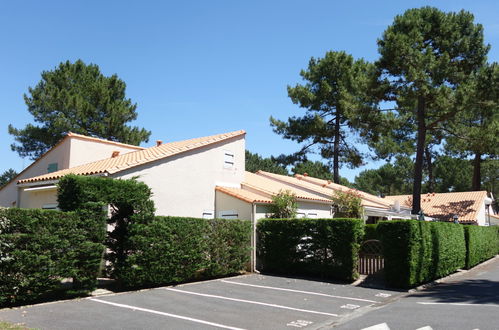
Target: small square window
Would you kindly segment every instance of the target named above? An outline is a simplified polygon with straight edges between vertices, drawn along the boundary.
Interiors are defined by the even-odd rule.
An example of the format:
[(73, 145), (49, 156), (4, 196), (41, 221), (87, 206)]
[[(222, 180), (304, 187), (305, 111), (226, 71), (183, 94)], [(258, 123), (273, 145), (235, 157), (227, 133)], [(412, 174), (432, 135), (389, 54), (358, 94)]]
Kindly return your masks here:
[(49, 164), (47, 169), (48, 173), (50, 173), (54, 172), (58, 170), (58, 164), (56, 163), (52, 163), (50, 164)]

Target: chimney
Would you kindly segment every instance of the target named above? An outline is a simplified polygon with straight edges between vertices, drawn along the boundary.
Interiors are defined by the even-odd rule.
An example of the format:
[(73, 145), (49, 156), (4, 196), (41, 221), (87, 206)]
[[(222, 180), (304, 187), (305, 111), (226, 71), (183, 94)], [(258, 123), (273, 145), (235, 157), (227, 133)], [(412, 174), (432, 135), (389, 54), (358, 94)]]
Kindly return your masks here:
[(157, 146), (158, 146), (162, 145), (163, 141), (161, 140), (157, 140), (156, 142)]
[(115, 158), (115, 157), (119, 156), (120, 152), (121, 151), (113, 151), (111, 157), (111, 158)]
[(308, 173), (304, 172), (306, 173), (303, 173), (304, 178), (305, 177), (308, 177)]

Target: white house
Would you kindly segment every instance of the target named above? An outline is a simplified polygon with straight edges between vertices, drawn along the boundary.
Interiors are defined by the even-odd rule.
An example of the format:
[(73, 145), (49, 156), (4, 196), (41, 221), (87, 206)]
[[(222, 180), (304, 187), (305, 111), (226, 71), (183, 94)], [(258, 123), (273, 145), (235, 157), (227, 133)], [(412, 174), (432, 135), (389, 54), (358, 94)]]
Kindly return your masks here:
[[(488, 196), (486, 191), (471, 191), (469, 192), (433, 193), (421, 194), (421, 208), (425, 216), (432, 219), (440, 221), (454, 221), (454, 219), (464, 224), (477, 224), (481, 226), (497, 225), (499, 217), (496, 215), (492, 206), (493, 199)], [(396, 196), (386, 196), (386, 199), (393, 202), (397, 202), (402, 206), (411, 207), (412, 203), (412, 195), (398, 195)]]
[[(157, 215), (166, 215), (213, 218), (237, 218), (255, 221), (266, 216), (273, 196), (282, 191), (291, 190), (297, 197), (299, 217), (318, 218), (329, 218), (335, 216), (331, 198), (335, 191), (350, 191), (361, 197), (366, 222), (375, 222), (380, 219), (410, 219), (410, 196), (390, 196), (382, 198), (324, 180), (303, 175), (287, 176), (261, 171), (255, 173), (245, 172), (245, 132), (240, 130), (232, 132), (168, 143), (157, 142), (154, 146), (146, 148), (70, 133), (57, 144), (6, 185), (0, 188), (0, 205), (5, 207), (42, 208), (57, 208), (57, 181), (66, 174), (105, 176), (118, 179), (137, 177), (151, 188)], [(457, 213), (461, 222), (475, 222), (483, 226), (496, 220), (485, 191), (479, 192), (422, 195), (422, 209), (428, 217), (448, 220)]]
[(237, 131), (228, 133), (164, 144), (158, 141), (156, 146), (144, 148), (79, 135), (70, 133), (59, 143), (0, 190), (0, 206), (16, 206), (26, 208), (57, 208), (57, 189), (56, 184), (61, 177), (68, 174), (106, 176), (118, 179), (137, 177), (151, 188), (158, 215), (169, 215), (213, 218), (214, 214), (215, 186), (238, 187), (244, 176), (245, 152), (245, 131)]
[(272, 201), (272, 197), (281, 191), (290, 191), (296, 196), (298, 207), (298, 217), (317, 218), (332, 218), (334, 214), (334, 208), (331, 198), (335, 191), (350, 192), (354, 193), (360, 197), (364, 208), (365, 221), (373, 221), (379, 218), (394, 219), (410, 219), (410, 207), (400, 207), (398, 203), (328, 181), (303, 175), (287, 176), (261, 171), (256, 173), (245, 172), (245, 177), (239, 188), (219, 186), (216, 187), (216, 209), (218, 217), (228, 213), (235, 217), (256, 220), (266, 217), (268, 213), (267, 207)]

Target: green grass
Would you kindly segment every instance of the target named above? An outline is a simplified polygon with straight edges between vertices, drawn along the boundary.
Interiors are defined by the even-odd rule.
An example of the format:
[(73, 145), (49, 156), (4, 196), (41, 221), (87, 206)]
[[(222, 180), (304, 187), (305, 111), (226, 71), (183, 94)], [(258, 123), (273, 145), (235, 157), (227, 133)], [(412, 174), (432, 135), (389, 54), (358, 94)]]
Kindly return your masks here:
[(25, 325), (19, 324), (15, 324), (8, 322), (4, 321), (0, 321), (0, 330), (30, 330), (30, 328), (23, 326)]

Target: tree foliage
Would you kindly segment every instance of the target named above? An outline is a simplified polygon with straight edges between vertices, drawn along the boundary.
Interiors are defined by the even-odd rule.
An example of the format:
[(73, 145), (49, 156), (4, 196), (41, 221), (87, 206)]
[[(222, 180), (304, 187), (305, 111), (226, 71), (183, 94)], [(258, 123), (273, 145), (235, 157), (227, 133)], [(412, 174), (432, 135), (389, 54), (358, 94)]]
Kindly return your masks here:
[[(306, 174), (312, 177), (327, 180), (333, 180), (333, 175), (330, 166), (320, 161), (313, 162), (309, 160), (305, 160), (305, 161), (296, 162), (292, 169), (292, 174)], [(349, 187), (353, 186), (352, 185), (347, 178), (340, 176), (339, 179), (339, 184)]]
[(103, 75), (97, 65), (93, 64), (86, 65), (83, 61), (79, 60), (74, 63), (68, 61), (61, 63), (54, 70), (41, 72), (42, 80), (33, 88), (29, 88), (29, 95), (24, 94), (24, 99), (29, 111), (37, 124), (28, 124), (25, 128), (19, 129), (9, 125), (9, 133), (15, 137), (16, 143), (11, 145), (12, 150), (17, 152), (22, 157), (28, 157), (36, 159), (53, 146), (70, 131), (76, 133), (136, 145), (143, 141), (148, 141), (151, 132), (141, 128), (126, 125), (137, 118), (136, 108), (138, 106), (125, 96), (126, 85), (116, 74), (109, 77)]
[(467, 88), (459, 94), (460, 103), (463, 110), (460, 115), (454, 119), (446, 130), (447, 135), (446, 144), (446, 149), (450, 152), (462, 157), (473, 157), (473, 173), (471, 185), (472, 190), (481, 190), (481, 169), (484, 158), (493, 159), (498, 157), (499, 153), (499, 63), (493, 63), (484, 66), (474, 75)]
[(13, 169), (11, 168), (2, 173), (0, 176), (0, 187), (1, 187), (8, 183), (19, 174)]
[(295, 218), (297, 214), (297, 210), (298, 206), (296, 201), (296, 197), (294, 193), (288, 190), (284, 191), (281, 190), (279, 193), (272, 197), (272, 203), (270, 204), (268, 209), (270, 214), (267, 216), (270, 218), (278, 218), (276, 219), (285, 218)]
[(382, 100), (395, 102), (395, 110), (384, 116), (391, 125), (382, 127), (391, 135), (401, 130), (412, 131), (408, 138), (413, 137), (416, 141), (416, 158), (414, 171), (413, 202), (412, 213), (416, 214), (420, 211), (421, 185), (423, 172), (424, 150), (427, 145), (428, 137), (435, 134), (461, 111), (458, 101), (458, 91), (467, 88), (470, 77), (483, 66), (489, 47), (485, 45), (482, 26), (474, 23), (472, 14), (465, 11), (446, 13), (431, 7), (407, 10), (403, 15), (396, 16), (392, 25), (387, 28), (378, 43), (380, 57), (376, 64), (380, 88), (384, 93)]
[(333, 182), (340, 183), (339, 170), (342, 164), (352, 167), (357, 167), (363, 164), (363, 155), (351, 142), (350, 138), (355, 134), (356, 130), (359, 110), (365, 107), (367, 98), (364, 92), (368, 86), (367, 72), (372, 69), (371, 65), (362, 60), (354, 60), (352, 56), (342, 52), (335, 52), (331, 51), (326, 53), (324, 58), (311, 58), (307, 69), (300, 72), (301, 77), (307, 82), (303, 85), (298, 84), (294, 87), (288, 86), (288, 94), (294, 103), (307, 110), (303, 117), (290, 117), (286, 122), (271, 117), (270, 122), (275, 132), (283, 137), (303, 144), (300, 150), (288, 158), (290, 163), (303, 159), (306, 154), (312, 152), (317, 152), (325, 159), (331, 162), (333, 170)]
[(371, 169), (362, 171), (355, 178), (354, 186), (356, 189), (376, 195), (382, 196), (391, 195), (410, 194), (412, 190), (412, 183), (413, 169), (414, 165), (412, 159), (408, 157), (398, 156), (396, 160), (393, 164), (387, 163), (376, 169)]
[(252, 153), (246, 149), (245, 156), (245, 169), (250, 172), (255, 173), (260, 170), (264, 171), (283, 175), (287, 175), (289, 174), (285, 167), (280, 164), (273, 158), (264, 158), (257, 153)]

